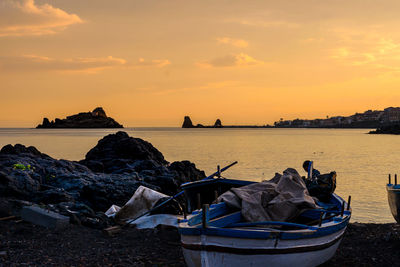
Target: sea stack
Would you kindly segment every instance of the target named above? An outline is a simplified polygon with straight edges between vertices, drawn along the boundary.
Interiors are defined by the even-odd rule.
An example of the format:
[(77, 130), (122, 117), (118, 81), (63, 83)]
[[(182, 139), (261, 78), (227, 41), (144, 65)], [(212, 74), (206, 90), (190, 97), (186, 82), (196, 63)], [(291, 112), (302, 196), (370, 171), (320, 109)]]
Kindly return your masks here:
[(101, 107), (97, 107), (91, 112), (84, 112), (77, 114), (66, 117), (68, 118), (62, 119), (57, 118), (53, 121), (49, 121), (48, 117), (43, 119), (43, 123), (38, 125), (36, 128), (123, 128), (123, 126), (117, 122), (112, 118), (107, 116), (103, 108)]
[(184, 121), (182, 125), (182, 128), (194, 128), (193, 124), (189, 116), (185, 116), (184, 119)]
[(223, 127), (220, 119), (217, 119), (214, 125), (215, 128), (222, 128)]

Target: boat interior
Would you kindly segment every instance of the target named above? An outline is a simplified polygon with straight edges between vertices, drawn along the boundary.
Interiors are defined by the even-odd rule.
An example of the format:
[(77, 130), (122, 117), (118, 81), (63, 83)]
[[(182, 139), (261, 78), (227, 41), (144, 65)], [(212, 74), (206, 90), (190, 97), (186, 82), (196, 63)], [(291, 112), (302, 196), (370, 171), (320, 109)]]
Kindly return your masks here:
[(328, 203), (319, 201), (316, 204), (321, 208), (304, 210), (292, 220), (287, 222), (277, 221), (246, 222), (241, 215), (240, 210), (230, 208), (224, 203), (213, 204), (219, 195), (234, 187), (238, 187), (253, 183), (248, 181), (225, 179), (211, 179), (207, 180), (194, 182), (183, 184), (182, 188), (185, 192), (187, 203), (187, 212), (192, 214), (187, 220), (188, 227), (204, 227), (206, 223), (207, 226), (229, 228), (242, 227), (240, 228), (263, 229), (288, 230), (313, 229), (327, 223), (338, 221), (351, 214), (350, 205), (333, 193)]

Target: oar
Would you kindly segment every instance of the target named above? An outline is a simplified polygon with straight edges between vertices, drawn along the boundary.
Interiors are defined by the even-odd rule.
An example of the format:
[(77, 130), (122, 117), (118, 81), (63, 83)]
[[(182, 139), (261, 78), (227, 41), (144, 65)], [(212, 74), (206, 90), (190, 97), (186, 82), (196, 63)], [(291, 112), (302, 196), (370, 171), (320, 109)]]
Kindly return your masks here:
[[(158, 205), (154, 207), (148, 211), (136, 218), (130, 220), (126, 222), (129, 223), (142, 217), (149, 214), (155, 210), (159, 208), (167, 203), (172, 200), (176, 198), (184, 193), (183, 189), (182, 191), (167, 199)], [(206, 180), (211, 179), (215, 176), (218, 175), (220, 176), (220, 173), (226, 170), (239, 162), (236, 161), (223, 168), (218, 170), (218, 171), (203, 179), (202, 180), (202, 181)]]
[[(238, 163), (238, 161), (236, 161), (223, 168), (218, 170), (218, 171), (203, 179), (202, 180), (212, 179), (215, 176), (219, 176), (221, 172), (225, 171), (226, 170), (234, 165)], [(219, 166), (218, 167), (219, 169)]]

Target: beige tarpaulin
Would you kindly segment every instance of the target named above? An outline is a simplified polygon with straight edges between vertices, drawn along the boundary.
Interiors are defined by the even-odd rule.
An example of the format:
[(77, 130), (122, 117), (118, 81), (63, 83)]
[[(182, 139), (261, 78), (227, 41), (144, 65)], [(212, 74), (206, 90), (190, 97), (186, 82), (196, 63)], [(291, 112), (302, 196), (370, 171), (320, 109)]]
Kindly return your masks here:
[(228, 206), (241, 209), (242, 215), (246, 220), (251, 222), (262, 221), (289, 221), (297, 216), (304, 210), (318, 208), (314, 200), (309, 194), (305, 184), (303, 180), (295, 169), (289, 168), (283, 172), (283, 175), (276, 173), (274, 177), (270, 180), (252, 184), (238, 188), (234, 188), (218, 197), (218, 202), (226, 202)]
[(130, 219), (135, 219), (142, 215), (146, 212), (150, 210), (157, 202), (159, 200), (168, 196), (166, 195), (143, 186), (139, 186), (139, 187), (131, 198), (115, 215), (115, 220), (120, 221)]

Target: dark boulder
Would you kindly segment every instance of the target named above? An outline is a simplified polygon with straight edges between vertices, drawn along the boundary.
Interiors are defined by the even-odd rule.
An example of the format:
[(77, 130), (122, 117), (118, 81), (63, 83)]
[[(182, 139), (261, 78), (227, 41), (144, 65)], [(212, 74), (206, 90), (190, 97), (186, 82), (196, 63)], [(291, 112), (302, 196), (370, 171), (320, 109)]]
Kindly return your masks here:
[[(32, 201), (38, 203), (52, 204), (60, 202), (76, 201), (90, 206), (97, 210), (104, 211), (112, 204), (124, 204), (132, 195), (135, 191), (143, 182), (139, 181), (138, 176), (122, 174), (115, 174), (95, 173), (85, 166), (75, 162), (64, 160), (57, 160), (48, 156), (44, 157), (42, 153), (26, 153), (26, 151), (36, 151), (20, 145), (10, 148), (2, 149), (0, 153), (0, 195), (3, 196)], [(20, 151), (20, 154), (16, 154), (15, 151)], [(149, 188), (153, 185), (147, 185)], [(14, 154), (7, 153), (9, 151)]]
[(204, 171), (202, 171), (196, 168), (195, 164), (190, 162), (191, 161), (177, 161), (175, 162), (174, 162), (168, 167), (169, 171), (170, 171), (175, 173), (175, 179), (179, 181), (178, 182), (179, 184), (200, 180), (205, 178), (206, 177)]
[(36, 157), (45, 158), (50, 158), (49, 156), (37, 150), (35, 147), (31, 146), (27, 147), (23, 145), (19, 144), (17, 144), (14, 146), (13, 146), (10, 144), (9, 144), (5, 146), (0, 150), (0, 153), (5, 154), (20, 155), (24, 155)]
[(160, 151), (153, 147), (151, 143), (145, 141), (139, 138), (129, 137), (127, 133), (121, 131), (114, 134), (110, 134), (99, 141), (98, 144), (87, 153), (85, 159), (80, 162), (95, 171), (102, 171), (106, 173), (114, 173), (121, 169), (132, 169), (132, 171), (137, 171), (137, 165), (143, 165), (136, 162), (140, 161), (145, 164), (151, 164), (150, 169), (168, 163)]

